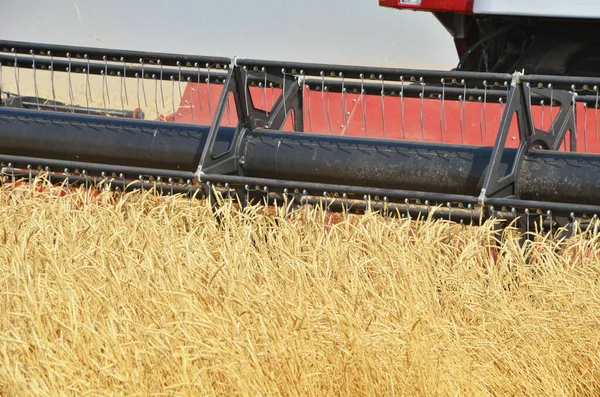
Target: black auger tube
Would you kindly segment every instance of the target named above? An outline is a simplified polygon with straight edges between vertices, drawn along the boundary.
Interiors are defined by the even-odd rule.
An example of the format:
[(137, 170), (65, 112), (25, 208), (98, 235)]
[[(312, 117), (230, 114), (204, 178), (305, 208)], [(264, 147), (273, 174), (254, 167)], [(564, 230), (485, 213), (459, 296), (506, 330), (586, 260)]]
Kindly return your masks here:
[[(246, 171), (249, 176), (334, 184), (445, 193), (477, 196), (481, 188), (483, 173), (490, 159), (492, 148), (376, 139), (371, 139), (295, 133), (296, 134), (256, 132), (247, 138), (246, 151)], [(506, 170), (509, 163), (513, 161), (516, 151), (509, 150), (502, 160), (502, 171)]]
[[(245, 149), (246, 166), (245, 171), (248, 176), (368, 187), (478, 196), (481, 190), (484, 172), (491, 156), (492, 148), (471, 146), (386, 140), (294, 133), (257, 131), (247, 138)], [(546, 151), (533, 151), (525, 158), (519, 174), (518, 187), (520, 199), (594, 205), (600, 204), (600, 155)], [(504, 173), (513, 162), (516, 154), (516, 149), (505, 149), (499, 172)]]
[[(390, 189), (396, 189), (459, 195), (478, 196), (492, 148), (456, 145), (271, 131), (254, 131), (246, 135), (239, 154), (243, 174), (250, 177)], [(209, 127), (142, 120), (133, 120), (0, 107), (0, 154), (69, 161), (192, 172), (196, 171)], [(591, 205), (600, 205), (600, 156), (588, 154), (534, 151), (525, 158), (519, 174), (518, 187), (521, 199), (528, 200)], [(227, 148), (234, 129), (222, 127), (219, 131), (216, 151), (220, 152)], [(504, 172), (513, 161), (516, 153), (515, 149), (506, 149), (500, 171)]]
[(594, 154), (546, 151), (536, 151), (531, 153), (526, 157), (519, 175), (518, 188), (522, 199), (551, 201), (558, 202), (594, 205), (600, 205), (600, 156)]
[[(23, 109), (7, 108), (0, 107), (0, 153), (6, 155), (36, 157), (49, 159), (139, 167), (186, 171), (196, 171), (208, 132), (209, 126), (180, 124), (146, 120), (134, 120)], [(219, 134), (217, 146), (226, 149), (235, 129), (223, 127)]]

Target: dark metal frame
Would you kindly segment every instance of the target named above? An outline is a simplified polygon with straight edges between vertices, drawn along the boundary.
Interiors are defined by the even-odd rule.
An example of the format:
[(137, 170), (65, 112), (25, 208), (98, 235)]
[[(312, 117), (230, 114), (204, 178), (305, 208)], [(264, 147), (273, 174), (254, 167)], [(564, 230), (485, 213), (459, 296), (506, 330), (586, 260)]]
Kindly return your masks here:
[[(517, 185), (519, 169), (524, 157), (531, 149), (552, 150), (558, 150), (569, 132), (570, 143), (569, 147), (570, 151), (576, 151), (576, 111), (574, 94), (563, 91), (554, 92), (547, 88), (531, 88), (529, 83), (523, 83), (521, 79), (522, 73), (515, 73), (512, 80), (505, 111), (504, 111), (489, 165), (485, 174), (484, 181), (479, 200), (480, 205), (484, 205), (488, 197), (506, 197), (519, 198)], [(534, 127), (533, 118), (531, 112), (531, 98), (533, 94), (543, 100), (556, 102), (559, 106), (558, 112), (549, 129), (544, 131)], [(499, 173), (500, 161), (504, 151), (512, 123), (516, 119), (518, 127), (520, 143), (515, 161), (504, 176)]]
[[(248, 71), (246, 66), (240, 67), (234, 59), (229, 68), (219, 102), (199, 164), (196, 175), (201, 182), (203, 175), (207, 173), (222, 174), (238, 173), (240, 157), (239, 150), (246, 131), (260, 128), (278, 130), (282, 128), (291, 112), (294, 112), (294, 131), (303, 131), (303, 118), (301, 88), (294, 77), (286, 76), (270, 76), (270, 80), (283, 87), (282, 93), (273, 105), (273, 109), (267, 113), (257, 108), (251, 99), (249, 88), (247, 82), (256, 72)], [(229, 147), (225, 152), (215, 153), (215, 144), (225, 110), (228, 106), (231, 95), (233, 95), (238, 118), (238, 124)]]
[[(123, 184), (128, 176), (138, 175), (133, 186), (149, 187), (151, 183), (141, 181), (144, 175), (160, 176), (153, 182), (164, 183), (162, 178), (198, 181), (205, 196), (213, 197), (214, 189), (234, 190), (242, 203), (246, 202), (243, 197), (265, 199), (273, 197), (300, 204), (324, 202), (328, 209), (346, 210), (366, 207), (356, 201), (368, 202), (370, 207), (387, 211), (391, 208), (411, 214), (429, 214), (439, 204), (451, 219), (453, 210), (461, 208), (480, 219), (499, 217), (513, 221), (518, 215), (539, 216), (566, 224), (577, 218), (595, 219), (600, 212), (600, 206), (592, 206), (519, 200), (517, 174), (523, 159), (531, 149), (557, 150), (570, 132), (570, 151), (576, 150), (575, 102), (595, 103), (590, 86), (600, 86), (600, 78), (513, 75), (456, 71), (439, 71), (328, 65), (197, 56), (88, 48), (79, 48), (5, 41), (0, 41), (0, 65), (17, 67), (63, 70), (81, 73), (119, 75), (123, 70), (130, 76), (137, 74), (143, 78), (155, 78), (151, 73), (160, 67), (164, 78), (188, 81), (222, 83), (224, 87), (196, 173), (184, 173), (97, 164), (78, 164), (53, 160), (0, 156), (0, 161), (14, 173), (16, 168), (40, 164), (42, 170), (28, 170), (29, 174), (49, 171), (48, 167), (71, 170), (75, 167), (93, 172), (74, 176), (65, 172), (64, 179), (110, 178), (102, 172), (112, 171)], [(294, 131), (303, 131), (303, 84), (317, 91), (324, 81), (331, 92), (349, 92), (379, 95), (401, 95), (409, 97), (446, 95), (448, 99), (475, 100), (484, 96), (491, 101), (506, 101), (506, 107), (479, 197), (381, 189), (362, 187), (252, 178), (242, 175), (243, 154), (240, 150), (245, 136), (254, 129), (281, 129), (292, 111), (294, 115)], [(219, 153), (214, 150), (222, 119), (232, 97), (235, 103), (238, 123), (227, 150)], [(249, 87), (265, 82), (283, 90), (270, 112), (257, 108), (250, 98)], [(559, 106), (557, 116), (547, 132), (534, 128), (531, 113), (531, 105), (542, 101), (556, 102)], [(518, 123), (520, 144), (517, 158), (505, 174), (499, 174), (499, 165), (505, 148), (509, 130), (515, 117)], [(531, 224), (528, 220), (525, 226), (528, 231)]]

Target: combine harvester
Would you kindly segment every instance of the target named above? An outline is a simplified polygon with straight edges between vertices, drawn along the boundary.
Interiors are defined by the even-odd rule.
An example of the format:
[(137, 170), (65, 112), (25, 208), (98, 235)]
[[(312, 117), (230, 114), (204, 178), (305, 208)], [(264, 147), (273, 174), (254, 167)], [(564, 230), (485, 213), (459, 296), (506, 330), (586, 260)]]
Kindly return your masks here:
[[(0, 41), (1, 83), (10, 80), (15, 84), (0, 84), (0, 160), (4, 177), (12, 180), (47, 174), (53, 183), (86, 184), (110, 183), (116, 189), (153, 189), (165, 193), (197, 193), (202, 197), (213, 197), (216, 192), (238, 199), (243, 204), (262, 201), (288, 205), (322, 204), (330, 211), (364, 212), (369, 209), (413, 218), (433, 216), (476, 225), (490, 218), (517, 221), (522, 230), (592, 225), (600, 212), (600, 139), (599, 134), (600, 64), (599, 51), (600, 6), (591, 0), (568, 4), (561, 0), (380, 0), (381, 6), (432, 11), (453, 36), (461, 63), (452, 71), (441, 71), (296, 63), (76, 47)], [(40, 95), (41, 87), (49, 87), (47, 96)]]

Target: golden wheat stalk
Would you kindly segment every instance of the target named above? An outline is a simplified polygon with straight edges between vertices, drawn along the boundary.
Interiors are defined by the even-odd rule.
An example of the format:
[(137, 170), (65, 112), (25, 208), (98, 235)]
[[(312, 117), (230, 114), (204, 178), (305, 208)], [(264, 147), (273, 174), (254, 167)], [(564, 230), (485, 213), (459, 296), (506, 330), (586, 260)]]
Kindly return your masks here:
[(316, 208), (288, 216), (268, 215), (261, 206), (243, 210), (226, 201), (220, 209), (220, 224), (205, 202), (178, 197), (160, 197), (147, 193), (116, 194), (105, 191), (94, 197), (79, 189), (62, 198), (52, 186), (40, 193), (27, 186), (0, 188), (0, 395), (365, 395), (599, 395), (600, 283), (598, 234), (589, 233), (559, 242), (541, 236), (529, 247), (520, 247), (518, 237), (508, 233), (496, 254), (492, 225), (476, 228), (462, 227), (441, 221), (411, 222), (399, 219), (387, 220), (375, 214), (349, 216), (334, 224), (324, 222), (324, 214)]

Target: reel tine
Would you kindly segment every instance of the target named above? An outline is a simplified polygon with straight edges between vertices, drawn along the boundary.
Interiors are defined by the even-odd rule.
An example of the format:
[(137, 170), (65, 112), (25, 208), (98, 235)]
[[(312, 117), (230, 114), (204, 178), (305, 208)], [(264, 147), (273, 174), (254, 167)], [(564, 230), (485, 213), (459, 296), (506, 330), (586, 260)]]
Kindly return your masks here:
[(423, 77), (420, 77), (420, 82), (422, 90), (421, 89), (420, 97), (421, 101), (420, 108), (420, 112), (421, 132), (421, 136), (423, 143), (425, 140), (425, 116), (424, 114), (425, 110), (425, 106), (424, 102), (425, 98), (425, 83)]
[(177, 79), (179, 94), (179, 95), (180, 100), (183, 96), (181, 86), (182, 75), (181, 74), (181, 62), (177, 60), (176, 64), (178, 68), (178, 79)]
[(158, 81), (156, 77), (156, 74), (153, 73), (152, 76), (151, 76), (154, 81), (154, 102), (155, 106), (156, 116), (158, 118), (160, 114), (158, 106)]
[(401, 88), (400, 95), (401, 119), (402, 135), (403, 139), (406, 139), (405, 124), (405, 116), (404, 95), (404, 85), (405, 87), (404, 80), (404, 76), (400, 76)]
[(549, 103), (550, 109), (550, 118), (551, 122), (550, 131), (553, 136), (554, 134), (554, 117), (553, 113), (554, 99), (554, 91), (553, 86), (551, 83), (547, 85), (550, 90), (550, 105)]
[(366, 97), (364, 87), (364, 75), (362, 72), (360, 75), (361, 80), (360, 97), (361, 104), (362, 108), (362, 115), (363, 125), (365, 132), (365, 136), (369, 136), (368, 132), (367, 121), (367, 108)]
[(327, 117), (329, 129), (329, 134), (332, 134), (331, 116), (330, 107), (330, 92), (327, 86), (325, 86), (325, 90), (327, 93)]
[(40, 110), (39, 95), (39, 93), (37, 81), (37, 71), (35, 57), (35, 53), (33, 50), (29, 50), (32, 57), (32, 70), (34, 86), (34, 90), (35, 94), (37, 109)]
[(123, 93), (124, 85), (124, 78), (120, 70), (117, 73), (117, 77), (119, 77), (119, 95), (121, 107), (121, 109), (123, 112), (125, 108), (124, 105), (124, 97)]
[(343, 124), (342, 129), (342, 134), (340, 135), (346, 135), (348, 132), (348, 118), (349, 112), (347, 112), (346, 103), (346, 92), (344, 74), (340, 71), (339, 76), (341, 79), (341, 85), (342, 115)]
[[(144, 60), (140, 57), (139, 62), (141, 65), (141, 87), (144, 100), (144, 105), (147, 109), (148, 105), (147, 98), (145, 87), (145, 79), (144, 64)], [(110, 97), (109, 99), (109, 104), (110, 102)], [(107, 86), (107, 90), (108, 92), (108, 88)]]
[(440, 131), (441, 141), (443, 144), (444, 140), (444, 132), (446, 128), (445, 111), (445, 80), (443, 77), (441, 80), (442, 88), (442, 90), (440, 106)]
[[(286, 75), (285, 68), (281, 68), (282, 78), (282, 99), (286, 97)], [(287, 112), (286, 101), (284, 100), (283, 99), (284, 117), (285, 119), (287, 116)], [(247, 86), (247, 81), (248, 75), (246, 72), (246, 88)], [(248, 107), (248, 98), (246, 98), (246, 103)], [(246, 97), (247, 95), (247, 87), (246, 89)], [(244, 65), (244, 69), (246, 68)]]
[(269, 197), (269, 190), (268, 186), (264, 186), (263, 189), (263, 191), (265, 195), (265, 206), (264, 210), (267, 215), (268, 215), (269, 211), (269, 204), (270, 206)]
[(14, 56), (14, 67), (15, 81), (18, 97), (19, 95), (19, 100), (22, 106), (21, 94), (20, 87), (20, 81), (19, 76), (20, 78), (20, 72), (16, 50), (13, 48), (10, 50), (13, 52)]
[[(136, 72), (134, 76), (135, 76), (136, 80), (136, 92), (137, 104), (138, 108), (141, 108), (140, 89), (140, 78), (139, 73)], [(104, 97), (104, 92), (103, 95)]]
[(308, 115), (309, 126), (310, 132), (314, 132), (313, 127), (312, 120), (311, 93), (310, 86), (306, 84), (305, 83), (306, 91), (306, 97), (308, 106), (307, 117)]
[(264, 84), (262, 81), (259, 86), (259, 88), (262, 84), (262, 91), (261, 104), (262, 108), (265, 110), (265, 114), (268, 118), (269, 113), (269, 109), (267, 103), (267, 95), (266, 97), (267, 89), (267, 80), (268, 78), (265, 67), (261, 67), (261, 71), (263, 74), (264, 80)]
[(210, 77), (211, 69), (210, 64), (206, 63), (207, 73), (206, 84), (207, 82), (207, 92), (208, 98), (207, 100), (208, 104), (210, 121), (212, 122), (213, 117), (211, 96), (210, 83)]
[(488, 86), (487, 81), (482, 82), (484, 86), (483, 107), (483, 125), (484, 127), (482, 141), (482, 145), (485, 145), (485, 139), (488, 135), (488, 126), (487, 105), (487, 92)]
[(203, 108), (202, 104), (201, 85), (201, 80), (200, 76), (201, 72), (200, 71), (200, 67), (199, 63), (195, 62), (194, 65), (196, 67), (197, 71), (197, 81), (196, 90), (198, 101), (198, 106), (200, 111), (202, 112)]
[[(585, 103), (583, 105), (584, 109), (584, 113), (583, 130), (584, 150), (585, 152), (589, 151), (587, 149), (587, 125), (588, 109), (588, 105), (589, 104)], [(574, 102), (574, 106), (576, 105)]]
[(269, 86), (271, 90), (271, 104), (272, 105), (268, 106), (271, 110), (274, 106), (275, 102), (274, 87), (274, 83), (270, 81)]
[(384, 216), (386, 220), (389, 219), (389, 200), (387, 196), (385, 196), (383, 197), (384, 209)]
[(56, 112), (57, 108), (56, 99), (55, 85), (54, 72), (55, 74), (54, 67), (54, 57), (52, 52), (48, 50), (48, 54), (50, 57), (50, 65), (49, 67), (50, 71), (51, 89), (52, 99), (54, 103), (54, 109)]
[(541, 111), (541, 130), (544, 131), (545, 131), (545, 102), (543, 99), (540, 101)]
[[(108, 80), (108, 64), (107, 57), (103, 55), (104, 64), (103, 83), (106, 90), (106, 99), (109, 106), (111, 104), (109, 91)], [(142, 79), (143, 77), (143, 68), (142, 70)], [(143, 80), (142, 83), (143, 85)]]
[(3, 101), (4, 92), (3, 87), (3, 66), (1, 60), (0, 63), (0, 105)]
[(186, 82), (187, 80), (187, 85), (189, 89), (189, 101), (188, 99), (191, 116), (192, 122), (194, 125), (195, 123), (194, 107), (193, 98), (193, 94), (195, 90), (195, 89), (192, 84), (192, 80), (191, 77), (187, 77)]
[[(127, 75), (126, 71), (127, 71), (125, 59), (122, 56), (120, 59), (123, 64), (123, 85), (125, 97), (125, 102), (127, 106), (129, 106), (129, 102), (127, 89), (126, 80)], [(161, 67), (161, 79), (162, 77), (162, 65)]]
[(161, 60), (157, 60), (157, 63), (160, 67), (160, 78), (159, 76), (160, 82), (160, 89), (162, 104), (163, 109), (166, 107), (165, 102), (164, 94), (163, 79), (163, 64)]
[[(89, 110), (90, 106), (90, 102), (92, 102), (91, 90), (90, 79), (90, 60), (88, 54), (84, 54), (84, 59), (88, 60), (87, 61), (87, 66), (85, 70), (84, 69), (85, 75), (85, 88), (86, 106), (88, 109), (88, 115), (90, 112)], [(122, 107), (123, 112), (124, 110), (123, 104)], [(121, 103), (122, 104), (122, 100)]]
[[(249, 75), (248, 70), (246, 65), (245, 64), (242, 68), (244, 72), (244, 90), (246, 109), (246, 114), (250, 114), (249, 96), (249, 92), (248, 79)], [(284, 73), (284, 77), (283, 84), (284, 84), (283, 88), (284, 96), (285, 94), (285, 73), (283, 69), (282, 70), (283, 75)], [(229, 108), (228, 103), (229, 97), (227, 97), (227, 109)], [(288, 113), (284, 110), (284, 115)], [(285, 101), (284, 103), (284, 108), (285, 110)]]
[(68, 63), (67, 71), (68, 73), (68, 87), (70, 104), (72, 113), (74, 113), (74, 98), (72, 82), (71, 76), (72, 70), (72, 61), (70, 53), (67, 53)]
[(379, 75), (379, 79), (381, 80), (381, 103), (382, 121), (383, 137), (386, 138), (387, 136), (386, 130), (385, 115), (385, 82), (384, 77), (383, 75)]
[(102, 79), (102, 98), (105, 112), (108, 112), (108, 109), (106, 100), (106, 96), (105, 87), (107, 87), (106, 80), (106, 74), (104, 70), (101, 71)]
[(466, 82), (463, 78), (460, 83), (463, 85), (463, 94), (459, 97), (460, 103), (460, 117), (461, 139), (461, 143), (464, 144), (465, 142), (466, 122), (465, 107), (467, 98), (466, 97), (466, 91), (467, 87)]
[(321, 100), (323, 119), (324, 123), (327, 123), (327, 120), (325, 106), (325, 76), (324, 71), (320, 71), (321, 79)]
[(176, 122), (177, 117), (175, 105), (175, 80), (174, 76), (170, 76), (171, 83), (171, 97), (172, 107), (173, 121)]
[(599, 102), (599, 88), (598, 86), (594, 86), (593, 89), (596, 93), (595, 110), (595, 116), (596, 136), (596, 140), (600, 139), (599, 138), (598, 112)]

